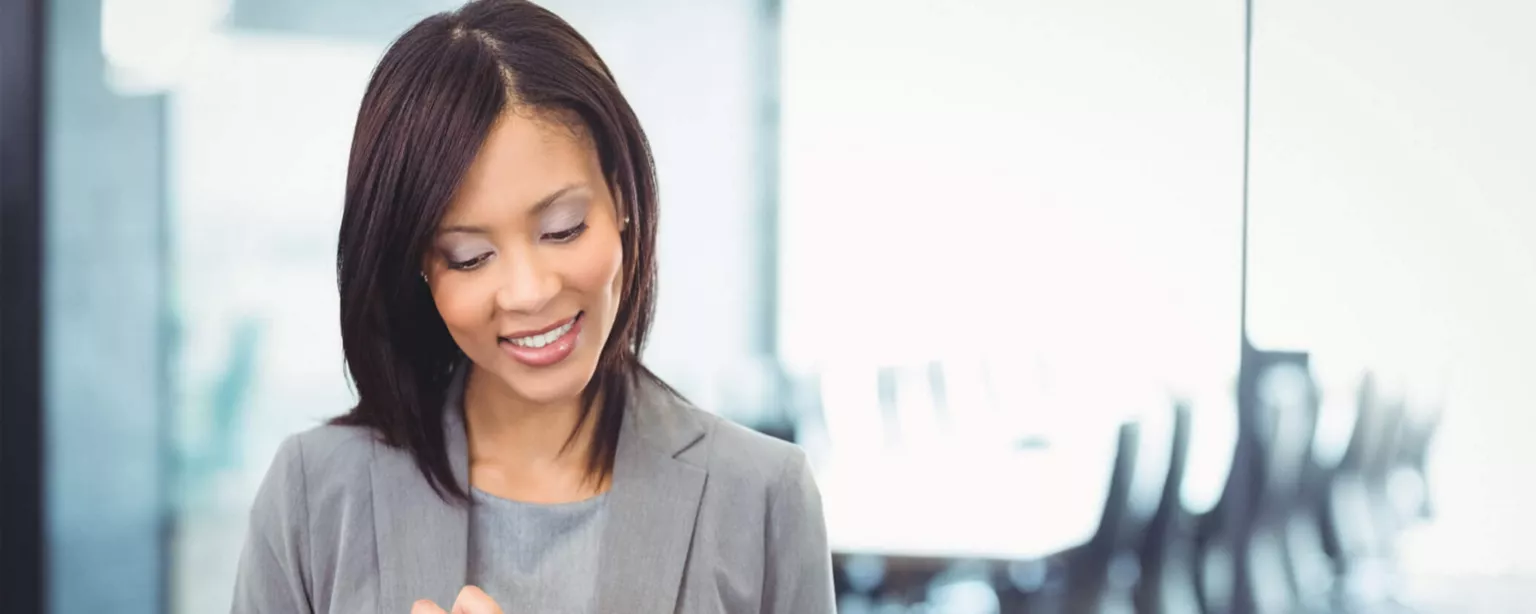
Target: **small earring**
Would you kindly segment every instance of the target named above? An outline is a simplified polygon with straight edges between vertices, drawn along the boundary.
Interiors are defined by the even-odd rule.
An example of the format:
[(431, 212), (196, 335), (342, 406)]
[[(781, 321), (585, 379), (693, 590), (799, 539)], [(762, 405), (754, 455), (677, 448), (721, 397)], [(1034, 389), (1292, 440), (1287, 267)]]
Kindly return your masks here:
[(420, 275), (424, 283), (430, 283), (427, 275), (424, 271), (420, 273)]

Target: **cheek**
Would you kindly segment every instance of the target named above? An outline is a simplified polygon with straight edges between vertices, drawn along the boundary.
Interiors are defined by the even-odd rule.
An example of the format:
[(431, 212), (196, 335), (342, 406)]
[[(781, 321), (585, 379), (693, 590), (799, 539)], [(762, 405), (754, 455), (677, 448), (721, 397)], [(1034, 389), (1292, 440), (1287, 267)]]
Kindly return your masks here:
[(583, 293), (594, 296), (604, 296), (607, 300), (616, 302), (621, 282), (622, 258), (622, 248), (616, 233), (612, 236), (605, 236), (598, 240), (594, 240), (583, 246), (578, 256), (574, 261), (578, 266), (571, 271), (571, 283)]
[(438, 310), (445, 324), (453, 334), (476, 330), (490, 323), (487, 313), (487, 307), (490, 297), (468, 280), (456, 280), (449, 282), (443, 282), (434, 290), (433, 297)]

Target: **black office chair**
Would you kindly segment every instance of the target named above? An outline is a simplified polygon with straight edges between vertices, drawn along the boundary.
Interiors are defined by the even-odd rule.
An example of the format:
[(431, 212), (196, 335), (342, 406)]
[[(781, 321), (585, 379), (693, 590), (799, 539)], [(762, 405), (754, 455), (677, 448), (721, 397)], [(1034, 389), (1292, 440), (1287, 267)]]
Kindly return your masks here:
[(1253, 550), (1259, 508), (1262, 504), (1272, 462), (1269, 457), (1275, 448), (1273, 437), (1281, 432), (1268, 425), (1271, 421), (1260, 404), (1261, 377), (1277, 365), (1294, 365), (1306, 369), (1306, 353), (1259, 350), (1245, 341), (1238, 381), (1238, 437), (1231, 470), (1220, 500), (1214, 508), (1197, 521), (1195, 546), (1197, 551), (1196, 580), (1197, 594), (1204, 614), (1253, 614), (1260, 612), (1262, 592), (1270, 586), (1256, 586)]
[[(1237, 382), (1233, 381), (1229, 387), (1203, 390), (1189, 400), (1190, 418), (1189, 457), (1178, 495), (1180, 513), (1174, 516), (1181, 539), (1175, 543), (1174, 554), (1182, 559), (1165, 573), (1167, 600), (1180, 606), (1175, 612), (1225, 612), (1231, 597), (1233, 564), (1224, 531), (1228, 510), (1238, 499), (1233, 490), (1248, 485), (1240, 473), (1249, 462), (1245, 445), (1237, 399)], [(1212, 479), (1219, 480), (1213, 489)]]
[(1145, 536), (1138, 554), (1140, 571), (1134, 591), (1134, 607), (1137, 614), (1181, 614), (1197, 611), (1192, 584), (1193, 556), (1188, 542), (1192, 539), (1193, 517), (1185, 511), (1181, 495), (1189, 454), (1192, 413), (1187, 403), (1179, 403), (1174, 406), (1173, 436), (1164, 488), (1156, 510), (1145, 531)]
[[(1312, 452), (1304, 466), (1296, 493), (1296, 508), (1290, 520), (1290, 572), (1298, 588), (1299, 608), (1305, 611), (1336, 611), (1342, 606), (1337, 597), (1336, 584), (1339, 572), (1337, 563), (1338, 545), (1335, 520), (1331, 512), (1334, 491), (1344, 469), (1340, 444), (1333, 436), (1327, 439), (1313, 439)], [(1352, 437), (1359, 420), (1359, 389), (1323, 391), (1314, 378), (1312, 404), (1316, 418), (1321, 421), (1325, 412), (1324, 401), (1328, 403), (1329, 418), (1334, 421), (1347, 420), (1334, 426), (1349, 425), (1348, 437)], [(1333, 394), (1349, 394), (1347, 399), (1324, 399), (1325, 392)]]
[(1305, 520), (1307, 509), (1303, 491), (1313, 463), (1311, 451), (1316, 426), (1317, 408), (1315, 386), (1302, 356), (1277, 361), (1265, 368), (1257, 380), (1252, 407), (1256, 426), (1260, 431), (1254, 441), (1263, 455), (1263, 479), (1257, 490), (1246, 565), (1254, 610), (1262, 614), (1276, 614), (1303, 611), (1303, 588), (1296, 574), (1298, 567), (1305, 569), (1305, 555), (1294, 547), (1291, 538), (1297, 523)]
[(1349, 609), (1375, 607), (1390, 601), (1390, 596), (1382, 591), (1384, 566), (1393, 556), (1393, 542), (1396, 536), (1396, 522), (1390, 515), (1391, 505), (1387, 489), (1397, 447), (1395, 443), (1403, 416), (1403, 404), (1395, 395), (1384, 394), (1375, 376), (1368, 375), (1362, 382), (1357, 423), (1337, 475), (1328, 494), (1329, 533), (1325, 536), (1338, 573), (1336, 599), (1338, 607)]
[(1444, 416), (1444, 407), (1437, 402), (1432, 405), (1416, 408), (1410, 407), (1402, 423), (1395, 464), (1395, 469), (1414, 481), (1417, 486), (1416, 500), (1393, 499), (1399, 516), (1405, 524), (1427, 521), (1434, 517), (1435, 511), (1428, 471), (1428, 461), (1431, 448)]
[[(1116, 541), (1100, 606), (1102, 611), (1127, 612), (1135, 610), (1142, 578), (1148, 572), (1144, 565), (1144, 552), (1156, 529), (1154, 524), (1169, 495), (1170, 477), (1176, 484), (1181, 481), (1172, 470), (1180, 443), (1180, 420), (1181, 406), (1172, 398), (1159, 393), (1136, 403), (1147, 411), (1136, 414), (1137, 442), (1132, 468), (1132, 482), (1118, 528), (1114, 533)], [(1183, 445), (1187, 447), (1187, 425), (1184, 426)], [(1174, 485), (1175, 502), (1179, 492)]]
[(1375, 377), (1366, 372), (1353, 390), (1353, 424), (1345, 450), (1319, 494), (1319, 502), (1314, 512), (1318, 519), (1324, 551), (1333, 563), (1335, 586), (1348, 575), (1350, 559), (1348, 542), (1352, 540), (1352, 517), (1345, 513), (1350, 493), (1359, 492), (1360, 469), (1367, 454), (1368, 440), (1377, 429), (1377, 412), (1365, 409), (1376, 403)]

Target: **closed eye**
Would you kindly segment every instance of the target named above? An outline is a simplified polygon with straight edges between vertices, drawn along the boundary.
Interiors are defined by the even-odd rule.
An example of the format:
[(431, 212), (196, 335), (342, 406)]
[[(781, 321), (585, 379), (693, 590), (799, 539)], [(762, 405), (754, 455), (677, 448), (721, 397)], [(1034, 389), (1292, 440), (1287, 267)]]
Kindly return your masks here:
[(571, 228), (566, 230), (551, 233), (547, 233), (543, 236), (548, 240), (558, 243), (564, 243), (573, 240), (584, 232), (589, 227), (585, 221)]
[(472, 270), (478, 267), (488, 260), (491, 255), (490, 251), (466, 260), (460, 261), (448, 261), (447, 265), (450, 269), (457, 270)]

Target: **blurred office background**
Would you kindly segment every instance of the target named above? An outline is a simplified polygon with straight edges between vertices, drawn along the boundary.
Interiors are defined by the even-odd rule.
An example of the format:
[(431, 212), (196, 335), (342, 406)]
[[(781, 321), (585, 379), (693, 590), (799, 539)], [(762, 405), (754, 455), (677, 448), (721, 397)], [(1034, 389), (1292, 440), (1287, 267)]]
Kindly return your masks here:
[[(547, 0), (599, 48), (651, 135), (662, 183), (661, 293), (649, 363), (700, 406), (806, 446), (823, 490), (843, 612), (1523, 612), (1536, 600), (1536, 499), (1529, 494), (1536, 442), (1536, 120), (1536, 5), (1512, 0), (1319, 1), (1097, 0)], [(4, 576), (9, 597), (56, 614), (226, 612), (250, 499), (281, 438), (344, 411), (351, 401), (339, 347), (333, 256), (350, 132), (368, 73), (395, 34), (456, 2), (437, 0), (0, 0), (3, 317)]]

